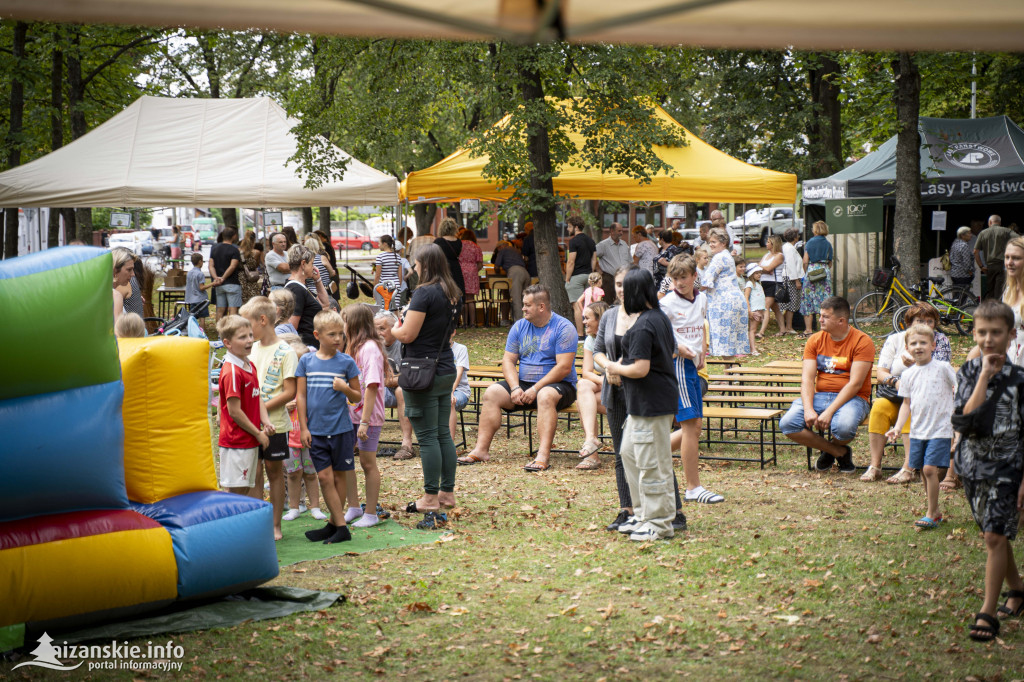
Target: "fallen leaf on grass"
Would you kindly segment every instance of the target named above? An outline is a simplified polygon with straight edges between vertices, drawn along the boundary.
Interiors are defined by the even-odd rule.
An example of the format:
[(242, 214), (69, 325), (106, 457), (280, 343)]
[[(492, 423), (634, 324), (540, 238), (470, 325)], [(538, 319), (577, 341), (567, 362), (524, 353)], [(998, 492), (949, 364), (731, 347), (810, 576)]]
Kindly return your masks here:
[(364, 657), (380, 657), (389, 652), (390, 651), (390, 647), (381, 646), (374, 649), (363, 654)]
[(403, 609), (409, 612), (433, 612), (433, 608), (429, 604), (425, 602), (414, 602), (406, 605)]
[(880, 644), (883, 640), (883, 636), (880, 634), (872, 634), (867, 637), (867, 643), (872, 644)]

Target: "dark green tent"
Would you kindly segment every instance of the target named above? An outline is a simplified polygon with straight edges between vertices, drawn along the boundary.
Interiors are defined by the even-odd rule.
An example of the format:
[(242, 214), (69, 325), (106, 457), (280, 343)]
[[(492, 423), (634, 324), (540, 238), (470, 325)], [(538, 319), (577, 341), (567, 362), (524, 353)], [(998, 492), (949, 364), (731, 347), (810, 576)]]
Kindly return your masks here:
[[(923, 177), (921, 188), (922, 203), (926, 205), (983, 203), (988, 204), (1024, 202), (1024, 131), (1006, 116), (976, 119), (946, 119), (921, 117), (918, 122), (921, 139), (920, 166)], [(825, 199), (865, 197), (884, 197), (887, 203), (894, 203), (897, 137), (893, 136), (874, 152), (828, 178), (803, 181), (803, 204), (823, 205)]]

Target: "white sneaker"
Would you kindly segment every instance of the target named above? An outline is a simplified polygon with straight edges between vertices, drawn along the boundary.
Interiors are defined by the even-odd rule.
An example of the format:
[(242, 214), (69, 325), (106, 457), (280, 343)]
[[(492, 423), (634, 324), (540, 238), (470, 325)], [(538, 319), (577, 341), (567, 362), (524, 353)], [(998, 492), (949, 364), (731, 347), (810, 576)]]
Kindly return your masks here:
[(666, 540), (674, 537), (674, 532), (671, 530), (664, 532), (660, 532), (648, 524), (644, 524), (639, 528), (631, 533), (629, 537), (631, 541), (642, 542), (661, 540)]
[(314, 519), (324, 521), (328, 519), (327, 515), (326, 515), (318, 508), (314, 508), (309, 512)]
[(303, 504), (301, 502), (298, 508), (298, 511), (300, 514), (306, 511), (307, 511), (307, 507)]
[(642, 523), (635, 515), (630, 517), (625, 523), (619, 525), (618, 532), (625, 534), (629, 534), (635, 531), (641, 527)]
[(375, 515), (365, 514), (352, 524), (352, 527), (361, 528), (371, 527), (380, 523), (379, 517)]
[(300, 516), (301, 512), (298, 510), (293, 509), (286, 512), (282, 517), (282, 521), (292, 521), (296, 519)]

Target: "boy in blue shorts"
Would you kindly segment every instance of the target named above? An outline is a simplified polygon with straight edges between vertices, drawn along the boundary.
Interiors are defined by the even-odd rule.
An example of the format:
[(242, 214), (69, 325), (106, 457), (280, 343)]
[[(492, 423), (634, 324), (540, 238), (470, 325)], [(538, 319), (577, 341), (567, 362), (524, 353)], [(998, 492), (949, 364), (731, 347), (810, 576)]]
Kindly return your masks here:
[[(675, 361), (675, 369), (679, 392), (676, 420), (680, 423), (679, 444), (687, 488), (684, 497), (686, 501), (714, 504), (724, 501), (724, 497), (708, 490), (700, 484), (698, 462), (700, 433), (702, 421), (702, 391), (698, 371), (703, 368), (707, 351), (705, 332), (705, 320), (707, 309), (707, 296), (696, 289), (697, 272), (696, 261), (690, 256), (681, 254), (674, 257), (668, 266), (667, 277), (672, 281), (672, 290), (661, 299), (660, 306), (669, 319), (677, 346)], [(673, 447), (677, 441), (674, 436), (672, 440)]]
[(343, 320), (337, 311), (324, 310), (314, 317), (314, 335), (321, 345), (318, 351), (301, 356), (296, 370), (297, 388), (297, 406), (302, 445), (308, 448), (320, 485), (322, 495), (330, 513), (330, 519), (324, 528), (304, 533), (310, 541), (321, 541), (327, 544), (351, 540), (351, 535), (345, 521), (344, 501), (347, 494), (347, 475), (354, 470), (354, 433), (346, 401), (361, 401), (358, 367), (352, 358), (339, 350), (345, 343)]
[(896, 423), (886, 434), (889, 442), (896, 442), (909, 418), (911, 422), (909, 456), (909, 468), (921, 470), (928, 504), (927, 514), (914, 523), (920, 529), (936, 529), (943, 518), (939, 510), (939, 469), (947, 467), (953, 431), (951, 420), (956, 382), (956, 375), (949, 363), (931, 358), (935, 348), (934, 330), (925, 324), (914, 324), (906, 333), (906, 347), (915, 364), (904, 372), (900, 379), (899, 396), (904, 398)]

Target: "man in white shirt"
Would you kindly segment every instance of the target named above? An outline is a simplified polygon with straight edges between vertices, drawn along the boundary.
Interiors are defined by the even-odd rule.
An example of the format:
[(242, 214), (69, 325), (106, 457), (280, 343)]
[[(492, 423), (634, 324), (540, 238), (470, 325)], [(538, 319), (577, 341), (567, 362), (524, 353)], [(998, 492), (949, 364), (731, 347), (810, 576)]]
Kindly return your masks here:
[(264, 257), (271, 291), (283, 288), (291, 275), (286, 252), (287, 239), (285, 235), (279, 232), (272, 235), (271, 240), (272, 250)]
[(633, 263), (628, 244), (622, 238), (622, 227), (619, 223), (613, 222), (610, 229), (610, 236), (598, 243), (593, 257), (592, 271), (599, 271), (602, 276), (602, 288), (605, 293), (605, 300), (611, 304), (615, 304), (614, 274), (622, 267)]

